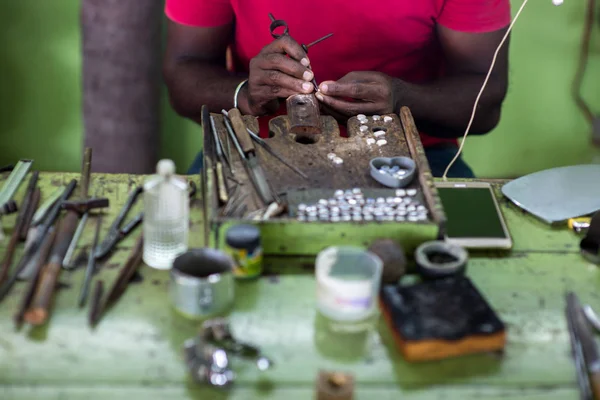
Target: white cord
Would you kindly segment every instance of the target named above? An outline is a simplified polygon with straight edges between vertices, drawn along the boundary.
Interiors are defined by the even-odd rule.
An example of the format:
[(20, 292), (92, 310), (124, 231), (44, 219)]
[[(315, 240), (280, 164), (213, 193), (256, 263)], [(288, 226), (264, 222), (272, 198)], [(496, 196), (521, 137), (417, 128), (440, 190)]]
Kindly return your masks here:
[(468, 135), (474, 120), (478, 105), (481, 97), (486, 87), (495, 65), (499, 53), (503, 45), (507, 39), (512, 29), (529, 0), (524, 0), (521, 6), (510, 25), (505, 35), (495, 51), (490, 68), (474, 104), (471, 117), (458, 150), (456, 155), (451, 161), (446, 168), (442, 178), (445, 182), (447, 179), (447, 175), (450, 169), (461, 154)]

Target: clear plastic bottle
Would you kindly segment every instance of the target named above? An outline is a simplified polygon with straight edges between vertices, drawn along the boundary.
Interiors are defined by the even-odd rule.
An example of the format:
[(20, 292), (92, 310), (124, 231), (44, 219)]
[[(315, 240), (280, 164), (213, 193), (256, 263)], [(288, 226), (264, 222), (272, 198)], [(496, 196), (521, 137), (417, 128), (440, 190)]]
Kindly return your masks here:
[(143, 231), (144, 237), (143, 260), (148, 266), (159, 269), (170, 269), (175, 258), (188, 249), (189, 215), (189, 203), (188, 186), (185, 180), (174, 175), (175, 171), (175, 166), (172, 160), (165, 159), (159, 161), (157, 165), (157, 174), (150, 177), (144, 184), (144, 214)]

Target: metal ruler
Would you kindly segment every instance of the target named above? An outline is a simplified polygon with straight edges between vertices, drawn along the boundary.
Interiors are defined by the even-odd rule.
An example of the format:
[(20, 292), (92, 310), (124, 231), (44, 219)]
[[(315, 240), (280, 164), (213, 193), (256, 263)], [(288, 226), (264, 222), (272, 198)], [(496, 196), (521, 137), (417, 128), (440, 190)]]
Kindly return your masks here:
[(24, 159), (19, 161), (11, 173), (8, 179), (4, 184), (0, 192), (0, 206), (11, 200), (26, 176), (33, 162), (33, 160)]

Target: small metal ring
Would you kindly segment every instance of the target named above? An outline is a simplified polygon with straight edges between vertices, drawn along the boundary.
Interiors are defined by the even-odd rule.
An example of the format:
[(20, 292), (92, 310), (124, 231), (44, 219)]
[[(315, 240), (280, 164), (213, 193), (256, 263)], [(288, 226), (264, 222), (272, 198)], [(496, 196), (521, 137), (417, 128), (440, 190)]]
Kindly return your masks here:
[[(278, 39), (288, 34), (289, 31), (288, 26), (286, 22), (282, 20), (274, 20), (270, 25), (270, 31), (273, 38)], [(277, 34), (276, 35), (275, 30), (280, 27), (284, 27), (284, 31), (283, 34)]]
[[(468, 254), (466, 250), (459, 246), (441, 241), (432, 241), (424, 243), (417, 248), (415, 252), (415, 260), (418, 274), (425, 279), (437, 279), (455, 275), (464, 274), (468, 260)], [(433, 253), (447, 254), (455, 260), (438, 263), (430, 261), (429, 256)]]

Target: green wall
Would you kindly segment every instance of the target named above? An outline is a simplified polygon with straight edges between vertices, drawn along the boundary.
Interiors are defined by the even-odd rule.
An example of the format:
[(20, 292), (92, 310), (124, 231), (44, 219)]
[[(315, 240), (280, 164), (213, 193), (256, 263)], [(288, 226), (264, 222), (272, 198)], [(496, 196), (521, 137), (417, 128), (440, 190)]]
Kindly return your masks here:
[[(570, 96), (570, 87), (577, 59), (585, 5), (583, 0), (569, 0), (561, 7), (553, 7), (550, 0), (531, 0), (515, 28), (511, 46), (511, 84), (501, 123), (495, 131), (486, 136), (469, 138), (465, 148), (466, 157), (480, 177), (512, 177), (555, 166), (590, 162), (600, 154), (589, 146), (590, 129), (576, 108)], [(37, 169), (57, 171), (78, 171), (80, 167), (80, 151), (82, 143), (79, 0), (0, 0), (0, 138), (0, 165), (12, 162), (19, 158), (28, 157), (35, 159)], [(175, 160), (181, 172), (191, 162), (201, 141), (201, 131), (197, 126), (174, 115), (165, 97), (163, 104), (163, 133), (161, 141), (161, 155)], [(596, 26), (593, 53), (585, 83), (585, 96), (600, 115), (600, 31)], [(514, 12), (522, 1), (516, 0), (513, 4)]]

